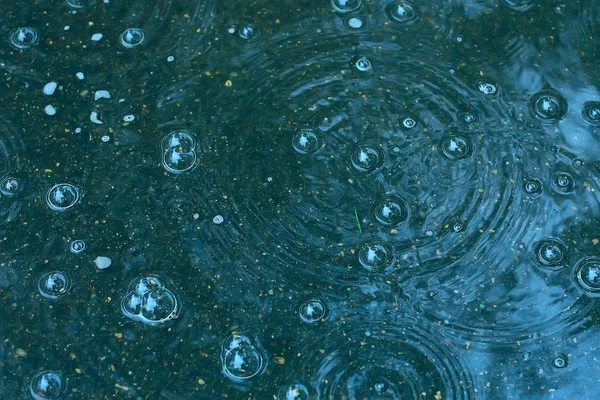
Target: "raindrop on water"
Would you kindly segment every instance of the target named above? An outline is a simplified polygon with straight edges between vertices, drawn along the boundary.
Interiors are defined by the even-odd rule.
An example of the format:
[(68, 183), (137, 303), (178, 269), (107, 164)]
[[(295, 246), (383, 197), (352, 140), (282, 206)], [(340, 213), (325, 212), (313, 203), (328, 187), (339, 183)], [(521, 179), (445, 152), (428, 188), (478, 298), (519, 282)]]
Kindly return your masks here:
[(60, 298), (67, 294), (71, 287), (71, 282), (68, 276), (64, 272), (58, 271), (53, 271), (43, 274), (38, 281), (38, 292), (44, 297), (48, 299), (55, 300)]
[(552, 187), (554, 191), (560, 194), (568, 194), (572, 193), (575, 187), (575, 182), (574, 178), (570, 173), (566, 172), (558, 172), (553, 175), (552, 180)]
[(36, 400), (55, 400), (60, 398), (66, 393), (67, 387), (67, 381), (63, 378), (59, 372), (47, 370), (38, 372), (32, 379), (29, 387), (31, 396)]
[(591, 101), (584, 103), (581, 113), (582, 118), (587, 122), (592, 125), (596, 126), (600, 126), (600, 102), (596, 101)]
[(358, 10), (362, 5), (362, 0), (331, 0), (331, 6), (336, 12), (344, 14), (353, 12)]
[(73, 207), (80, 199), (80, 190), (71, 184), (65, 183), (58, 184), (49, 189), (46, 196), (46, 202), (51, 210), (61, 212), (65, 211)]
[(265, 365), (265, 353), (260, 344), (257, 340), (253, 340), (246, 335), (234, 333), (225, 339), (222, 346), (221, 356), (223, 371), (227, 377), (235, 382), (239, 382), (247, 380), (255, 376), (264, 371)]
[(559, 93), (553, 90), (543, 90), (533, 95), (530, 101), (530, 106), (533, 116), (545, 123), (555, 123), (563, 119), (567, 115), (568, 109), (568, 104), (566, 99)]
[(299, 310), (299, 314), (302, 321), (308, 324), (314, 324), (324, 319), (326, 315), (327, 309), (323, 301), (319, 299), (310, 299), (305, 302), (300, 306)]
[(145, 31), (139, 28), (129, 28), (122, 32), (119, 39), (121, 46), (129, 49), (137, 47), (145, 43), (146, 41), (146, 35)]
[(319, 132), (312, 129), (301, 129), (294, 137), (292, 143), (295, 150), (299, 153), (305, 155), (314, 153), (321, 149), (324, 145), (324, 141), (322, 136)]
[(10, 37), (10, 44), (15, 48), (20, 50), (24, 50), (30, 48), (35, 45), (39, 42), (39, 34), (38, 30), (33, 28), (27, 27), (22, 27), (13, 32)]
[(358, 256), (359, 264), (369, 272), (382, 272), (394, 265), (394, 259), (392, 249), (389, 245), (383, 242), (371, 242), (363, 244), (359, 251)]

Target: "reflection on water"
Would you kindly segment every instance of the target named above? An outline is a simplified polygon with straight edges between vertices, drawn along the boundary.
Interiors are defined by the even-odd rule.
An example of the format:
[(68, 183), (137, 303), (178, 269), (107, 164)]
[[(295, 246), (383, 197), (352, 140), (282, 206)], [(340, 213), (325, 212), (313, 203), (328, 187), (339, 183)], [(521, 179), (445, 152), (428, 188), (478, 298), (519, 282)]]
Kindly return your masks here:
[(525, 0), (437, 1), (346, 0), (233, 2), (152, 0), (118, 1), (70, 0), (5, 6), (0, 35), (0, 291), (2, 323), (0, 397), (8, 399), (109, 398), (228, 399), (433, 399), (576, 398), (599, 391), (594, 355), (600, 287), (600, 101), (597, 45), (600, 6), (594, 2), (559, 3)]

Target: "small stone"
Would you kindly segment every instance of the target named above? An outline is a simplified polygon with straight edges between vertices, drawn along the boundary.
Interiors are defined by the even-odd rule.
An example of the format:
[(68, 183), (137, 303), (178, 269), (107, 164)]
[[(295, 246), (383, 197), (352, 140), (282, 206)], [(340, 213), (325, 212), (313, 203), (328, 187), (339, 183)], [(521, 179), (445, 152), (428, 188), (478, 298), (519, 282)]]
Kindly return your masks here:
[(98, 256), (94, 261), (98, 269), (105, 269), (109, 267), (112, 263), (112, 260), (108, 257), (102, 256)]

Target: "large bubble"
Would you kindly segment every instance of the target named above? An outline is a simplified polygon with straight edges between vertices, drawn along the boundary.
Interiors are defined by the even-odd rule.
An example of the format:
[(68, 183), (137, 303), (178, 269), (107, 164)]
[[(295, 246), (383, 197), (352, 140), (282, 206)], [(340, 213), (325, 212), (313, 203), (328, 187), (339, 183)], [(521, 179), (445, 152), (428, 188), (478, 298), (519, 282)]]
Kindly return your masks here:
[(196, 141), (193, 135), (187, 131), (183, 130), (169, 133), (162, 140), (160, 145), (161, 151), (161, 163), (166, 170), (171, 173), (178, 174), (192, 169), (196, 164), (197, 155), (196, 152)]
[(39, 31), (36, 29), (28, 27), (19, 28), (12, 33), (10, 37), (10, 43), (13, 47), (17, 49), (22, 50), (28, 49), (35, 45), (39, 42)]
[(46, 197), (46, 203), (52, 211), (63, 212), (71, 208), (79, 202), (81, 194), (81, 190), (73, 185), (68, 183), (62, 183), (54, 186), (48, 190)]
[(147, 325), (154, 326), (164, 324), (177, 318), (181, 310), (178, 298), (171, 292), (159, 278), (153, 275), (145, 277), (139, 277), (135, 279), (130, 283), (127, 294), (122, 298), (121, 305), (121, 311), (127, 317), (133, 320), (141, 322)]
[(568, 109), (568, 104), (566, 99), (559, 93), (553, 90), (543, 90), (533, 95), (530, 101), (530, 106), (533, 116), (545, 123), (555, 123), (563, 119), (567, 115)]
[(261, 373), (263, 373), (266, 367), (266, 353), (257, 338), (251, 338), (243, 334), (234, 333), (225, 339), (222, 346), (221, 357), (223, 371), (228, 378), (235, 382), (240, 382), (245, 381)]
[(65, 394), (67, 390), (67, 380), (63, 378), (60, 372), (48, 370), (37, 372), (37, 374), (32, 378), (29, 388), (31, 396), (36, 400), (56, 400), (62, 398)]
[(43, 274), (38, 281), (38, 290), (41, 295), (47, 299), (56, 300), (66, 295), (69, 291), (71, 287), (71, 281), (66, 273), (59, 271), (54, 271)]

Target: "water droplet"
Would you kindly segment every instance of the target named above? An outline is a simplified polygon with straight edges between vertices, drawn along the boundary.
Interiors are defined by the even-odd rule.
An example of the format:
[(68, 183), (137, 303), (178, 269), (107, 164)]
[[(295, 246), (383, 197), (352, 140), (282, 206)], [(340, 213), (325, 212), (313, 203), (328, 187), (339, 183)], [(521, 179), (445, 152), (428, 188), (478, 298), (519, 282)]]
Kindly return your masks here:
[(86, 243), (82, 240), (73, 240), (70, 245), (70, 252), (77, 255), (82, 253), (86, 248)]
[(390, 246), (383, 242), (370, 242), (364, 244), (360, 249), (358, 255), (358, 260), (362, 267), (371, 272), (382, 272), (394, 265), (394, 259), (392, 249)]
[(248, 23), (246, 24), (241, 26), (238, 31), (238, 36), (242, 39), (246, 40), (250, 40), (258, 38), (260, 35), (260, 30), (258, 26), (256, 24), (252, 23)]
[(299, 383), (292, 383), (294, 384), (285, 385), (280, 388), (278, 395), (277, 400), (308, 400), (310, 396), (309, 390), (306, 385)]
[(246, 335), (234, 333), (224, 340), (222, 348), (221, 356), (223, 371), (228, 378), (235, 382), (241, 382), (249, 379), (264, 371), (265, 366), (263, 353), (265, 353), (258, 341), (254, 341)]
[(552, 366), (555, 368), (560, 369), (567, 367), (569, 363), (568, 357), (564, 354), (560, 354), (553, 358), (552, 362)]
[(383, 166), (384, 158), (383, 153), (380, 149), (376, 147), (371, 147), (363, 146), (354, 150), (351, 155), (351, 160), (353, 167), (357, 170), (361, 172), (373, 172), (379, 170)]
[(8, 176), (3, 179), (0, 183), (0, 193), (8, 197), (13, 196), (20, 192), (22, 188), (22, 184), (20, 179), (13, 177)]
[(587, 294), (592, 297), (600, 297), (600, 257), (584, 257), (575, 264), (573, 271), (573, 276), (576, 284)]
[(62, 183), (54, 186), (48, 190), (46, 197), (46, 203), (52, 211), (63, 212), (71, 208), (79, 202), (80, 198), (80, 190), (74, 186), (68, 183)]
[(559, 93), (553, 90), (543, 90), (533, 95), (530, 101), (530, 106), (533, 116), (544, 123), (555, 123), (563, 119), (567, 115), (568, 107), (567, 100)]
[(545, 267), (560, 267), (564, 266), (567, 249), (563, 243), (555, 239), (544, 239), (536, 244), (534, 251), (538, 262)]
[(362, 0), (331, 0), (331, 6), (336, 12), (344, 14), (353, 12), (359, 10), (362, 6)]
[(67, 381), (63, 378), (59, 372), (47, 370), (38, 372), (32, 379), (29, 387), (31, 396), (36, 400), (57, 400), (65, 394), (67, 389)]
[(449, 160), (454, 161), (462, 160), (471, 157), (472, 153), (472, 144), (471, 140), (468, 136), (457, 134), (452, 134), (442, 137), (438, 145), (438, 149), (442, 156)]
[(145, 43), (146, 41), (146, 35), (145, 31), (139, 28), (129, 28), (122, 32), (119, 39), (121, 46), (129, 49), (137, 47)]
[(596, 126), (600, 126), (600, 102), (596, 101), (590, 101), (583, 104), (581, 115), (584, 120), (590, 124)]
[(386, 7), (386, 11), (390, 19), (397, 22), (407, 24), (405, 23), (414, 22), (417, 18), (417, 14), (414, 8), (410, 3), (402, 1), (394, 1)]
[(372, 70), (372, 66), (370, 61), (365, 57), (361, 57), (356, 60), (354, 64), (357, 70), (363, 72), (368, 72)]
[(570, 173), (566, 172), (558, 172), (553, 175), (552, 180), (552, 187), (554, 191), (560, 194), (568, 194), (572, 193), (575, 187), (575, 182), (574, 178)]
[(30, 48), (35, 45), (39, 42), (39, 31), (36, 29), (28, 27), (22, 27), (24, 28), (19, 28), (11, 34), (10, 39), (10, 44), (15, 48), (20, 50), (24, 50)]
[(38, 292), (44, 297), (48, 299), (55, 300), (67, 294), (71, 287), (71, 282), (68, 276), (64, 272), (58, 271), (44, 273), (38, 280)]
[(326, 315), (327, 309), (324, 303), (319, 299), (310, 299), (305, 302), (300, 306), (299, 310), (299, 314), (302, 321), (308, 324), (314, 324), (324, 319)]
[(480, 93), (488, 97), (495, 97), (497, 96), (499, 91), (497, 85), (489, 82), (483, 81), (479, 81), (475, 84)]
[(292, 143), (295, 150), (300, 154), (306, 155), (307, 154), (312, 154), (316, 152), (321, 149), (324, 145), (324, 141), (321, 134), (317, 131), (312, 129), (301, 129), (294, 137)]
[(375, 205), (373, 213), (376, 221), (380, 224), (386, 226), (395, 226), (405, 221), (408, 217), (408, 211), (404, 200), (398, 197), (389, 197), (384, 199)]

